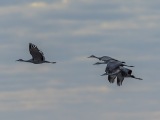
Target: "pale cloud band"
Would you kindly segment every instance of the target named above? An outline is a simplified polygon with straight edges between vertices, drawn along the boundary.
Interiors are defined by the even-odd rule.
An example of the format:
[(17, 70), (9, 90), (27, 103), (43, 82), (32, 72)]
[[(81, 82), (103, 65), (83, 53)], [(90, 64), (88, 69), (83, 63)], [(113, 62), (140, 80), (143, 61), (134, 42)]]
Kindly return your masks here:
[[(1, 78), (0, 83), (0, 113), (3, 119), (14, 119), (19, 120), (27, 118), (31, 120), (51, 119), (79, 120), (84, 119), (95, 120), (99, 119), (104, 120), (108, 119), (117, 120), (122, 117), (125, 120), (151, 120), (149, 119), (157, 120), (160, 118), (159, 113), (159, 104), (160, 99), (158, 95), (160, 89), (159, 74), (159, 62), (160, 58), (159, 53), (159, 32), (160, 28), (159, 19), (159, 0), (136, 0), (132, 1), (122, 0), (72, 0), (55, 0), (35, 1), (31, 0), (14, 2), (10, 0), (6, 1), (2, 0), (0, 3), (0, 26), (0, 54), (1, 58), (0, 67), (0, 74)], [(109, 84), (106, 77), (99, 76), (104, 72), (106, 66), (95, 66), (91, 65), (97, 60), (86, 58), (92, 54), (99, 56), (107, 55), (127, 62), (127, 64), (134, 65), (134, 74), (143, 78), (143, 81), (138, 81), (131, 79), (126, 79), (122, 87), (118, 87), (114, 84)], [(37, 65), (15, 62), (16, 59), (23, 58), (31, 58), (28, 49), (28, 42), (36, 44), (44, 53), (47, 59), (57, 61), (57, 65)], [(15, 114), (11, 117), (7, 114), (13, 114), (13, 110)]]

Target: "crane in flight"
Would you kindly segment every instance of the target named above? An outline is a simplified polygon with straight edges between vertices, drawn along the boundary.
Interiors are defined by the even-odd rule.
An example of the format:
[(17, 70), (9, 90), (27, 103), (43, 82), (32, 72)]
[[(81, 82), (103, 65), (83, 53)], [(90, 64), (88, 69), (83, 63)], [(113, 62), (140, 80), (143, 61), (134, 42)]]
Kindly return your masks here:
[(126, 62), (120, 61), (111, 57), (107, 56), (98, 57), (94, 55), (92, 55), (87, 58), (95, 58), (101, 61), (104, 61), (102, 62), (98, 62), (93, 65), (106, 64), (108, 64), (108, 62), (113, 61), (118, 61), (124, 63)]
[(43, 52), (39, 50), (37, 46), (31, 43), (29, 43), (29, 51), (32, 57), (32, 59), (27, 60), (19, 59), (15, 61), (26, 62), (28, 62), (36, 64), (49, 63), (53, 63), (53, 64), (57, 62), (54, 62), (46, 61), (44, 56)]
[[(133, 70), (123, 67), (127, 65), (122, 64), (124, 63), (116, 62), (109, 62), (106, 67), (105, 72), (103, 75), (100, 76), (108, 75), (108, 79), (110, 83), (114, 83), (115, 78), (117, 77), (117, 85), (120, 86), (121, 86), (124, 79), (124, 78), (129, 77), (140, 80), (142, 80), (142, 78), (138, 78), (133, 75), (132, 76), (132, 71)], [(132, 67), (134, 66), (126, 66), (128, 67)]]

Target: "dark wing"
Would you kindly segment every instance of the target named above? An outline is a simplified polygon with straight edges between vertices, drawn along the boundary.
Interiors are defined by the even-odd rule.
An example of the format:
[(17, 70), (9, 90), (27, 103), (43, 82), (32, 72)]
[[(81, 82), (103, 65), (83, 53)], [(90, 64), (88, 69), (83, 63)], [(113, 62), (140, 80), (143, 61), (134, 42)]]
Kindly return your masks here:
[(113, 62), (109, 62), (107, 65), (108, 70), (111, 72), (115, 71), (116, 69), (120, 69), (118, 68), (123, 64), (121, 62), (115, 61), (111, 61)]
[(124, 78), (121, 72), (117, 75), (117, 85), (120, 86), (121, 86), (124, 79)]
[(115, 75), (108, 75), (108, 80), (110, 83), (114, 83), (114, 81), (117, 76)]
[(113, 59), (114, 58), (112, 58), (108, 56), (103, 56), (99, 58), (99, 60), (106, 61)]
[(31, 54), (34, 61), (44, 61), (45, 59), (45, 58), (42, 51), (39, 50), (37, 46), (31, 43), (29, 43), (29, 48), (30, 54)]
[(122, 76), (126, 77), (130, 77), (132, 73), (132, 70), (124, 67), (119, 68), (121, 69), (121, 72)]

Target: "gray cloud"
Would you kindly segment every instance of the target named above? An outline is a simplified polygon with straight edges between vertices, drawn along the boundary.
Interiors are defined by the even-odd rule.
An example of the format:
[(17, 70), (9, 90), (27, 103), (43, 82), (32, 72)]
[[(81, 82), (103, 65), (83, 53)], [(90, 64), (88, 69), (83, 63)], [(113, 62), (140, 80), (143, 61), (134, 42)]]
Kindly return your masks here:
[[(102, 0), (73, 0), (35, 1), (30, 0), (26, 1), (0, 1), (0, 27), (0, 54), (1, 58), (0, 67), (0, 74), (1, 78), (0, 85), (0, 114), (2, 119), (13, 119), (22, 120), (61, 119), (71, 120), (88, 119), (96, 120), (99, 119), (104, 120), (108, 119), (117, 120), (121, 118), (125, 120), (133, 120), (137, 119), (146, 120), (157, 120), (160, 118), (159, 113), (159, 99), (158, 94), (160, 82), (159, 81), (159, 67), (158, 63), (160, 59), (159, 52), (159, 15), (158, 0), (151, 1), (147, 0), (136, 0), (132, 1), (120, 0), (114, 0), (110, 1)], [(86, 58), (93, 53), (98, 56), (107, 55), (127, 62), (127, 64), (134, 65), (133, 72), (135, 75), (144, 79), (143, 81), (134, 80), (129, 78), (125, 79), (122, 87), (117, 87), (116, 84), (109, 84), (106, 77), (99, 76), (105, 71), (105, 66), (95, 66), (91, 65), (98, 60)], [(15, 62), (15, 60), (20, 58), (27, 59), (31, 58), (28, 49), (28, 42), (36, 44), (44, 53), (47, 60), (58, 62), (54, 65), (47, 64), (37, 65)]]

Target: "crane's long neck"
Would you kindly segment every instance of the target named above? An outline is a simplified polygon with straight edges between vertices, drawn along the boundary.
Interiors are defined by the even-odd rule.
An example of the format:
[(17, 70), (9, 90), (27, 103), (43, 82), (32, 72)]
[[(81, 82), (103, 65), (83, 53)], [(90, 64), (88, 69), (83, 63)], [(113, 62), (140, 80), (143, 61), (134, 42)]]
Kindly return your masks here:
[(30, 60), (26, 60), (20, 59), (16, 61), (23, 62), (32, 62), (31, 58)]
[(94, 58), (100, 59), (102, 58), (95, 56), (91, 56)]
[(105, 61), (107, 62), (98, 62), (92, 65), (98, 65), (103, 64), (107, 64), (109, 62)]

